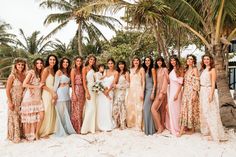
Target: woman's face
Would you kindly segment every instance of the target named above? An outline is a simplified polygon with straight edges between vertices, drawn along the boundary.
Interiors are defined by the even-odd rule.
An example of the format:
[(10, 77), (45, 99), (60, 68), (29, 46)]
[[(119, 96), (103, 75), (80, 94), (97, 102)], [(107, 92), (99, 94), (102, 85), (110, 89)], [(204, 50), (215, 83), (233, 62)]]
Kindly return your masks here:
[(90, 57), (89, 60), (89, 65), (91, 66), (95, 64), (95, 58), (94, 57)]
[(66, 69), (67, 69), (69, 65), (69, 61), (66, 59), (64, 59), (62, 65), (63, 68)]
[(125, 65), (120, 63), (118, 66), (121, 71), (123, 71), (125, 66)]
[(194, 62), (194, 60), (192, 56), (188, 56), (187, 59), (187, 65), (189, 66), (193, 66)]
[(18, 72), (23, 72), (23, 71), (25, 68), (25, 63), (23, 62), (19, 62), (16, 64), (16, 68)]
[(136, 59), (133, 60), (133, 65), (136, 67), (138, 67), (140, 63), (139, 61), (140, 60), (136, 58)]
[(162, 62), (163, 61), (159, 60), (158, 59), (157, 64), (159, 68), (162, 67)]
[(150, 66), (151, 62), (150, 58), (146, 58), (145, 60), (145, 64), (148, 68)]
[(77, 58), (75, 62), (76, 67), (81, 67), (82, 65), (82, 60), (79, 58)]
[(53, 67), (56, 63), (56, 58), (54, 56), (50, 56), (49, 59), (49, 65)]
[(175, 67), (176, 67), (176, 61), (173, 57), (171, 60), (172, 61), (170, 61), (172, 66)]
[(99, 72), (103, 73), (104, 71), (104, 66), (100, 66), (99, 68)]
[(114, 69), (114, 63), (112, 61), (108, 61), (107, 65), (108, 63), (108, 68), (110, 69)]
[(42, 61), (41, 60), (37, 60), (35, 64), (36, 68), (36, 69), (41, 70), (42, 70), (44, 66)]
[(203, 58), (203, 62), (205, 66), (209, 66), (210, 64), (210, 57), (206, 56)]

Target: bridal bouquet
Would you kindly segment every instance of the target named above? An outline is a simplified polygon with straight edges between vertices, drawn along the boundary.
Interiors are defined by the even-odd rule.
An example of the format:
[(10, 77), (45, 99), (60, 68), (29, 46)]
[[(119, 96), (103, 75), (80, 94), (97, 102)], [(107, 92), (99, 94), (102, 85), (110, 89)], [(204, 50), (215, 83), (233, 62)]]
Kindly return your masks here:
[(102, 83), (103, 82), (96, 82), (92, 87), (92, 91), (96, 93), (101, 92), (99, 91), (103, 92), (105, 89), (105, 88)]

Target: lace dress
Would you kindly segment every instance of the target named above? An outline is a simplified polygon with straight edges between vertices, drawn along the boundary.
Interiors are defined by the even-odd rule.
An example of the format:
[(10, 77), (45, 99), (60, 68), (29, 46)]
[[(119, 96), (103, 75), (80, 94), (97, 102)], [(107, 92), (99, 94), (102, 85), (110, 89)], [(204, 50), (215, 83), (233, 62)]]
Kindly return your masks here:
[(206, 136), (210, 135), (214, 141), (217, 141), (226, 140), (226, 138), (223, 126), (221, 120), (219, 110), (219, 105), (218, 98), (216, 92), (214, 92), (214, 94), (213, 99), (211, 103), (209, 103), (208, 98), (209, 95), (211, 90), (211, 85), (210, 74), (208, 69), (206, 69), (201, 73), (200, 80), (200, 86), (201, 84), (200, 91), (200, 125), (201, 133)]

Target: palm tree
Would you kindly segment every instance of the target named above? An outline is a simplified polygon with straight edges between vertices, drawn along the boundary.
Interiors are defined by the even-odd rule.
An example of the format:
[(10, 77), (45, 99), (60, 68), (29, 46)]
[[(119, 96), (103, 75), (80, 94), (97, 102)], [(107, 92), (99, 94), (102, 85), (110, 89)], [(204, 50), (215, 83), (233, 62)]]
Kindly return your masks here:
[(215, 56), (216, 62), (216, 67), (218, 75), (217, 78), (217, 83), (219, 94), (221, 116), (224, 126), (236, 126), (236, 117), (234, 116), (236, 113), (236, 106), (231, 96), (230, 91), (228, 85), (228, 79), (226, 73), (228, 69), (226, 69), (226, 64), (228, 59), (227, 50), (231, 40), (235, 37), (236, 31), (236, 1), (223, 0), (219, 1), (213, 0), (204, 0), (200, 1), (186, 0), (178, 0), (174, 1), (170, 0), (164, 0), (166, 5), (168, 5), (171, 9), (170, 13), (168, 17), (182, 26), (186, 28), (200, 39), (202, 43), (206, 48), (208, 52)]
[[(98, 25), (101, 25), (107, 27), (112, 30), (116, 32), (115, 26), (118, 25), (116, 24), (121, 25), (121, 24), (118, 20), (113, 17), (100, 14), (97, 14), (98, 11), (97, 8), (102, 8), (104, 11), (104, 1), (102, 4), (98, 2), (89, 0), (68, 0), (70, 1), (62, 0), (44, 0), (40, 5), (41, 7), (45, 7), (51, 9), (59, 9), (60, 13), (55, 13), (48, 15), (44, 22), (44, 24), (58, 23), (59, 25), (54, 29), (52, 31), (49, 35), (49, 36), (54, 34), (69, 23), (71, 21), (75, 21), (77, 25), (78, 43), (78, 51), (81, 56), (82, 54), (82, 41), (83, 37), (87, 35), (90, 39), (94, 39), (99, 42), (100, 38), (101, 39), (107, 40), (106, 39), (103, 33), (99, 30)], [(108, 1), (105, 2), (108, 3)]]
[(17, 40), (17, 45), (19, 45), (22, 49), (23, 47), (23, 50), (31, 54), (37, 54), (44, 53), (48, 47), (50, 45), (51, 41), (46, 41), (46, 38), (44, 36), (40, 36), (39, 38), (40, 33), (39, 31), (35, 31), (28, 37), (27, 38), (23, 30), (21, 28), (20, 30), (20, 35), (22, 36), (23, 40), (24, 41), (22, 41), (18, 39)]
[(0, 21), (0, 45), (3, 45), (8, 46), (9, 43), (14, 43), (14, 39), (15, 35), (12, 34), (7, 32), (7, 30), (11, 29), (10, 25), (5, 23), (5, 22)]

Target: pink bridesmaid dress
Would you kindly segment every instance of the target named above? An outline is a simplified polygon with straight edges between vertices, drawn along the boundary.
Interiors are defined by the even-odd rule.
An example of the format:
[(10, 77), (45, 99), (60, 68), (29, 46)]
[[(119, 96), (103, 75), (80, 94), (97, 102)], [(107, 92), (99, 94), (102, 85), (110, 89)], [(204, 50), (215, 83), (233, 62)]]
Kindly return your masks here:
[(177, 77), (175, 70), (172, 70), (169, 75), (170, 82), (168, 92), (168, 115), (166, 119), (167, 126), (166, 124), (166, 126), (169, 131), (170, 129), (170, 131), (173, 135), (177, 135), (178, 134), (180, 130), (179, 123), (179, 119), (180, 109), (182, 97), (182, 89), (178, 96), (178, 99), (174, 101), (174, 98), (179, 86), (182, 86), (183, 82), (183, 77)]

